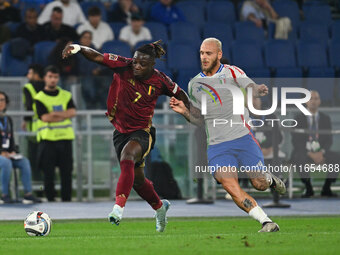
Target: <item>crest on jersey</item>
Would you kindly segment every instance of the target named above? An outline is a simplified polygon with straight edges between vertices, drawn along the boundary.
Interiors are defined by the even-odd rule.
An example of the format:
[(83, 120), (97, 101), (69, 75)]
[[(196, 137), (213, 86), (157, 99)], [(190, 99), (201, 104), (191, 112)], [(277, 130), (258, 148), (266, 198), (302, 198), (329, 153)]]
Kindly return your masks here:
[(118, 55), (113, 54), (109, 53), (109, 60), (117, 61), (118, 59)]
[(148, 94), (150, 96), (154, 94), (155, 92), (155, 87), (151, 85), (149, 85)]
[(134, 86), (135, 86), (135, 80), (133, 79), (128, 79), (128, 82)]
[(220, 97), (216, 90), (211, 86), (205, 83), (201, 82), (196, 82), (202, 86), (200, 86), (198, 87), (198, 91), (203, 91), (211, 97), (213, 102), (216, 104), (218, 104), (217, 99), (220, 103), (222, 107), (222, 102)]

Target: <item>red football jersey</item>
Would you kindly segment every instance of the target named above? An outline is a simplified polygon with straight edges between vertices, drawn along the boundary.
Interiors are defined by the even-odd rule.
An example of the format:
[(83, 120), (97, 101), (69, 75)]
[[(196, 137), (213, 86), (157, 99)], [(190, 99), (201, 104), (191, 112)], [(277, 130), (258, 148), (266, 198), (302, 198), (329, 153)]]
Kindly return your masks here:
[(155, 69), (153, 74), (149, 79), (141, 81), (135, 79), (132, 69), (132, 63), (133, 59), (124, 57), (108, 53), (104, 53), (104, 63), (114, 71), (113, 80), (110, 87), (107, 99), (107, 115), (110, 121), (120, 133), (127, 133), (142, 129), (147, 129), (151, 127), (153, 114), (157, 99), (160, 95), (177, 96), (181, 90), (179, 86), (163, 73)]

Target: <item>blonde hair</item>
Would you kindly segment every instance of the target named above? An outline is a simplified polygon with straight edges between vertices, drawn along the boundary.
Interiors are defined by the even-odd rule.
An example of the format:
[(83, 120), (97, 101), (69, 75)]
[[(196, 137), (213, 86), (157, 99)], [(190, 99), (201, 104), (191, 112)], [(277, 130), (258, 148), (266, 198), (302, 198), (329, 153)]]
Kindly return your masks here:
[(211, 42), (215, 43), (219, 51), (222, 51), (222, 43), (219, 39), (212, 37), (208, 38), (207, 38), (203, 40), (202, 44), (207, 42)]

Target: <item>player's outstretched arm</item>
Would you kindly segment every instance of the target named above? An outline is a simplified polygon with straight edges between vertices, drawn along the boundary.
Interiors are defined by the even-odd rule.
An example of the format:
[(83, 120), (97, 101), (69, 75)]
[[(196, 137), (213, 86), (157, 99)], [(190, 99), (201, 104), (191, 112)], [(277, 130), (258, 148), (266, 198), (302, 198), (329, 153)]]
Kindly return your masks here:
[(255, 108), (256, 109), (260, 109), (261, 107), (261, 100), (262, 99), (258, 98), (264, 96), (268, 94), (268, 88), (266, 85), (262, 84), (259, 85), (257, 84), (252, 83), (248, 85), (247, 88), (250, 87), (252, 88), (252, 97), (253, 105)]
[(200, 110), (192, 105), (189, 101), (185, 93), (181, 92), (183, 95), (180, 94), (178, 97), (179, 99), (172, 97), (170, 100), (170, 106), (172, 110), (182, 115), (186, 118), (186, 120), (196, 125), (201, 126), (199, 125), (204, 125), (204, 121), (203, 117), (200, 113)]
[(99, 52), (91, 48), (84, 46), (83, 46), (76, 44), (67, 44), (62, 53), (62, 55), (63, 59), (64, 59), (79, 52), (85, 57), (89, 60), (97, 63), (100, 64), (104, 65), (103, 60), (104, 62), (104, 55)]

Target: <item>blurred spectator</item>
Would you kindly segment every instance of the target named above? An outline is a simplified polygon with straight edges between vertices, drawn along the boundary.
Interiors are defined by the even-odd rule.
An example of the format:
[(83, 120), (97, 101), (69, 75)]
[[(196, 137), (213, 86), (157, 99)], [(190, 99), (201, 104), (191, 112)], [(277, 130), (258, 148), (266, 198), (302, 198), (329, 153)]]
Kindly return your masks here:
[(282, 17), (280, 18), (276, 11), (272, 7), (268, 0), (248, 0), (243, 3), (241, 10), (241, 20), (246, 21), (248, 20), (254, 23), (257, 27), (261, 27), (267, 30), (270, 22), (274, 22), (276, 24), (275, 35), (275, 39), (288, 39), (288, 33), (292, 30), (291, 21), (288, 17)]
[[(37, 93), (44, 89), (43, 72), (43, 67), (37, 64), (30, 65), (27, 73), (28, 83), (26, 83), (23, 89), (23, 98), (24, 106), (26, 111), (34, 111), (35, 106), (34, 99)], [(27, 151), (29, 160), (31, 163), (32, 170), (33, 180), (38, 181), (42, 181), (42, 174), (39, 170), (37, 164), (37, 147), (38, 147), (36, 135), (28, 137), (27, 142), (28, 142)], [(22, 125), (23, 130), (36, 133), (37, 131), (37, 123), (38, 117), (35, 113), (33, 116), (25, 116)]]
[(48, 22), (43, 25), (44, 35), (44, 40), (56, 41), (57, 40), (63, 38), (69, 38), (74, 41), (78, 40), (78, 36), (74, 28), (70, 26), (66, 25), (62, 23), (63, 17), (63, 12), (61, 8), (59, 7), (55, 7), (51, 13), (50, 22)]
[(5, 23), (8, 22), (20, 22), (21, 20), (21, 15), (20, 10), (12, 6), (11, 5), (8, 1), (2, 0), (0, 0), (0, 25)]
[(105, 7), (105, 8), (108, 12), (111, 8), (112, 10), (112, 5), (116, 3), (118, 1), (116, 0), (100, 0), (98, 1), (102, 2)]
[(132, 15), (131, 20), (131, 24), (126, 26), (121, 29), (119, 37), (119, 40), (127, 42), (131, 47), (132, 49), (138, 42), (142, 41), (147, 40), (152, 40), (152, 36), (150, 30), (147, 28), (142, 25), (144, 25), (144, 21), (142, 16), (141, 15), (136, 13)]
[(59, 69), (62, 80), (62, 82), (63, 86), (67, 86), (71, 84), (76, 82), (77, 68), (77, 60), (75, 56), (72, 56), (66, 59), (62, 59), (62, 52), (66, 45), (72, 43), (68, 38), (60, 38), (62, 39), (58, 40), (56, 45), (48, 57), (48, 63), (51, 65), (55, 66)]
[(312, 115), (311, 116), (307, 116), (301, 113), (294, 118), (298, 124), (296, 128), (308, 130), (308, 132), (302, 134), (296, 133), (292, 133), (292, 141), (293, 147), (292, 158), (292, 162), (299, 166), (300, 164), (304, 172), (300, 172), (301, 180), (305, 185), (306, 189), (302, 196), (303, 197), (308, 198), (314, 195), (313, 189), (310, 176), (310, 172), (305, 169), (305, 164), (314, 164), (315, 169), (320, 164), (326, 164), (327, 168), (334, 171), (329, 171), (321, 192), (321, 196), (333, 197), (337, 195), (331, 191), (330, 187), (333, 182), (335, 182), (338, 174), (334, 170), (335, 165), (340, 163), (340, 154), (330, 150), (333, 141), (332, 134), (319, 134), (319, 130), (326, 130), (331, 131), (332, 127), (330, 118), (327, 114), (323, 113), (318, 110), (321, 103), (320, 97), (318, 91), (311, 91), (311, 99), (306, 104), (308, 109)]
[(36, 10), (33, 8), (28, 8), (25, 13), (25, 22), (21, 23), (18, 28), (17, 28), (15, 37), (20, 37), (24, 38), (30, 42), (32, 47), (35, 43), (36, 43), (43, 40), (43, 36), (44, 32), (43, 33), (43, 28), (41, 25), (37, 24), (37, 18), (38, 14)]
[(159, 0), (159, 2), (154, 5), (153, 6), (151, 10), (151, 18), (155, 21), (163, 23), (166, 25), (170, 25), (172, 23), (180, 21), (186, 21), (185, 17), (182, 11), (174, 4), (173, 5), (173, 0)]
[[(89, 61), (81, 54), (78, 54), (73, 56), (75, 56), (77, 60), (77, 70), (81, 87), (83, 98), (87, 109), (103, 109), (106, 107), (104, 103), (105, 101), (105, 94), (108, 88), (107, 85), (108, 84), (107, 79), (111, 79), (112, 74), (111, 70), (106, 67), (101, 66), (93, 62)], [(93, 48), (92, 41), (92, 33), (89, 31), (84, 31), (80, 36), (79, 44), (85, 46)]]
[(9, 191), (9, 187), (12, 169), (17, 168), (20, 170), (22, 183), (24, 187), (24, 196), (23, 203), (28, 204), (37, 202), (41, 202), (40, 200), (35, 198), (32, 194), (31, 175), (31, 168), (28, 159), (19, 154), (15, 150), (15, 145), (13, 129), (13, 122), (10, 116), (6, 116), (6, 108), (9, 103), (9, 99), (5, 92), (0, 91), (0, 140), (2, 141), (0, 144), (0, 165), (2, 185), (2, 195), (0, 199), (0, 204), (13, 202), (10, 196)]
[(0, 24), (0, 58), (1, 56), (1, 52), (2, 44), (8, 41), (11, 37), (11, 33), (9, 28), (5, 25)]
[(63, 16), (62, 23), (63, 23), (72, 27), (78, 24), (85, 23), (86, 19), (83, 13), (81, 8), (77, 2), (75, 2), (68, 0), (62, 0), (58, 1), (54, 1), (46, 5), (44, 9), (40, 15), (38, 19), (38, 23), (41, 24), (47, 23), (55, 7), (60, 7), (63, 11), (64, 15)]
[(88, 16), (88, 21), (78, 27), (77, 31), (79, 35), (80, 34), (85, 30), (93, 32), (92, 33), (92, 42), (95, 47), (95, 48), (100, 49), (104, 42), (109, 41), (114, 39), (114, 35), (112, 30), (110, 26), (105, 22), (101, 20), (102, 16), (101, 15), (101, 11), (98, 7), (94, 6), (90, 8), (89, 7)]
[(38, 93), (35, 98), (36, 108), (36, 113), (38, 116), (38, 128), (37, 139), (39, 143), (38, 148), (38, 156), (39, 166), (44, 172), (44, 183), (46, 196), (49, 201), (55, 201), (56, 194), (54, 185), (55, 175), (55, 167), (59, 167), (61, 190), (61, 195), (62, 201), (71, 201), (72, 193), (72, 179), (73, 163), (72, 142), (74, 139), (74, 132), (71, 119), (77, 114), (71, 93), (57, 86), (60, 77), (58, 69), (52, 65), (45, 68), (44, 76), (45, 86), (43, 90)]
[(133, 0), (118, 0), (118, 4), (117, 2), (112, 8), (112, 11), (108, 13), (108, 21), (111, 22), (122, 22), (130, 24), (131, 20), (131, 17), (133, 13), (139, 13), (140, 11), (138, 7), (138, 6), (133, 3)]
[(79, 44), (85, 46), (93, 48), (95, 48), (92, 42), (93, 38), (92, 32), (88, 30), (84, 30), (86, 31), (82, 31), (79, 36)]
[[(87, 75), (85, 76), (99, 75), (98, 71), (95, 71), (95, 69), (100, 69), (99, 65), (93, 62), (87, 60), (80, 54), (76, 54), (78, 55), (75, 55), (77, 59), (77, 73), (82, 76)], [(93, 48), (95, 48), (92, 42), (92, 32), (90, 31), (84, 30), (80, 35), (79, 44), (85, 46)]]

